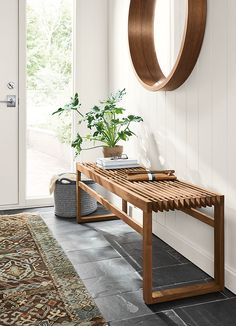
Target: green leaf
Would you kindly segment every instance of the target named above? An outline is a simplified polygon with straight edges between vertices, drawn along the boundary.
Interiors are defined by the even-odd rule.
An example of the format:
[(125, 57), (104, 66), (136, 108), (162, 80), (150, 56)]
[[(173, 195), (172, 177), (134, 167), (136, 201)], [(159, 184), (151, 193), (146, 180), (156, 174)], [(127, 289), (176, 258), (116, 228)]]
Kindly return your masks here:
[(128, 119), (131, 121), (140, 122), (144, 120), (141, 118), (141, 117), (133, 115), (128, 115)]
[(125, 141), (127, 137), (126, 136), (125, 132), (123, 131), (122, 131), (118, 133), (120, 139)]
[(75, 150), (76, 155), (79, 155), (82, 149), (81, 146), (83, 142), (83, 140), (79, 133), (78, 133), (75, 140), (72, 142), (71, 146), (76, 149)]
[(83, 114), (78, 110), (81, 108), (81, 104), (79, 100), (78, 93), (75, 93), (74, 97), (71, 97), (71, 98), (70, 102), (66, 104), (62, 107), (60, 108), (56, 111), (52, 113), (52, 115), (57, 114), (62, 115), (60, 114), (68, 112), (72, 111), (76, 111), (79, 115), (83, 116)]
[(130, 136), (135, 135), (132, 131), (128, 129), (128, 130), (125, 131), (125, 134), (130, 137)]
[(60, 115), (63, 111), (64, 113), (64, 109), (63, 108), (59, 108), (58, 110), (52, 113), (52, 115), (59, 114)]
[(100, 111), (99, 107), (97, 106), (95, 106), (91, 109), (96, 112)]

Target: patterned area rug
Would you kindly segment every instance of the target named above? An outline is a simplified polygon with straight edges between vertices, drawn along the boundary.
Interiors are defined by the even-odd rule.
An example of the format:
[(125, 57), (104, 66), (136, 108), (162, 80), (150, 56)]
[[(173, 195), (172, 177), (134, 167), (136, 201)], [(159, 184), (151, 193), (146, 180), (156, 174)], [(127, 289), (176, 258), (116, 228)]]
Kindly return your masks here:
[(102, 317), (99, 311), (73, 267), (61, 248), (53, 237), (40, 216), (27, 214), (21, 214), (9, 216), (0, 216), (0, 326), (10, 325), (15, 326), (21, 325), (46, 326), (56, 325), (71, 326), (79, 325), (84, 326), (96, 325), (97, 326), (103, 326), (108, 325)]

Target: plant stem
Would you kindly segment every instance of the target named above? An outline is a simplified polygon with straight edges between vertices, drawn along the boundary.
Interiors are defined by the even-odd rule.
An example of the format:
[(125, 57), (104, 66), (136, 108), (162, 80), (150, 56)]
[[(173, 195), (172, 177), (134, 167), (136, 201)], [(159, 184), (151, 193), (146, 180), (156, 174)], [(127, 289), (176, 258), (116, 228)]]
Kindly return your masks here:
[(84, 118), (84, 116), (78, 109), (74, 110), (82, 117)]

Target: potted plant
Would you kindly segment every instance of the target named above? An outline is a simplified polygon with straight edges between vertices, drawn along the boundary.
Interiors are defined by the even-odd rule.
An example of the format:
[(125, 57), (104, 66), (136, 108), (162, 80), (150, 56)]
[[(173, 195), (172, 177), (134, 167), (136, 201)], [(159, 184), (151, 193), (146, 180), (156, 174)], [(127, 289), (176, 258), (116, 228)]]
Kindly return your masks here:
[[(104, 157), (117, 156), (121, 156), (124, 147), (118, 144), (121, 141), (127, 141), (132, 136), (136, 134), (130, 129), (131, 124), (135, 122), (140, 122), (144, 120), (141, 117), (133, 115), (124, 116), (125, 109), (119, 106), (119, 104), (126, 93), (124, 89), (112, 94), (105, 101), (101, 101), (99, 105), (95, 105), (92, 109), (85, 114), (82, 114), (80, 110), (81, 105), (77, 92), (71, 99), (70, 103), (66, 104), (64, 107), (60, 108), (52, 114), (57, 114), (61, 115), (63, 112), (74, 111), (80, 116), (79, 123), (80, 124), (84, 122), (88, 130), (88, 135), (82, 136), (78, 131), (76, 138), (72, 143), (72, 147), (75, 148), (76, 155), (79, 155), (81, 151), (97, 147), (103, 147), (103, 151)], [(99, 142), (100, 144), (96, 146), (94, 145), (88, 148), (83, 148), (84, 141)]]

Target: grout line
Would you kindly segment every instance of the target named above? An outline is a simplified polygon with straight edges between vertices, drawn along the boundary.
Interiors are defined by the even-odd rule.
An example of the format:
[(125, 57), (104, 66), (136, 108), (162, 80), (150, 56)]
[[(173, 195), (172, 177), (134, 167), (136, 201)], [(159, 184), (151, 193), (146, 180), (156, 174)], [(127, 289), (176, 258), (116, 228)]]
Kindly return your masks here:
[[(194, 304), (180, 306), (173, 308), (176, 309), (181, 308), (181, 309), (190, 307), (204, 305), (217, 302), (230, 300), (231, 299), (236, 299), (236, 298), (221, 298), (223, 299), (209, 300), (211, 301), (202, 302)], [(220, 293), (219, 291), (218, 293)]]
[[(200, 326), (197, 324), (197, 320), (196, 322), (192, 317), (188, 315), (183, 311), (184, 315), (189, 318), (190, 318), (190, 320), (194, 323), (192, 324), (190, 325), (192, 326)], [(189, 322), (187, 325), (184, 321), (184, 325), (185, 325), (189, 326)], [(181, 319), (182, 321), (182, 318)]]
[[(188, 326), (185, 322), (174, 310), (175, 309), (170, 309), (174, 314), (177, 318), (178, 317), (183, 324), (183, 326)], [(181, 324), (181, 326), (182, 326), (182, 325)]]
[[(201, 283), (207, 283), (205, 279), (196, 279), (198, 280), (193, 280), (184, 282), (180, 282), (168, 284), (154, 288), (155, 289), (159, 290), (168, 289), (168, 288), (172, 289), (173, 286), (186, 284), (190, 284), (194, 283), (192, 284), (198, 283), (196, 284)], [(179, 286), (175, 287), (178, 288), (178, 287)]]
[[(130, 318), (126, 318), (122, 319), (109, 321), (108, 323), (110, 323), (117, 322), (115, 323), (126, 321), (131, 321), (138, 318), (146, 317), (151, 316), (149, 317), (157, 315), (156, 313), (152, 312), (152, 310), (150, 310), (150, 314), (146, 313), (148, 314), (143, 314), (137, 317), (138, 316), (130, 316)], [(137, 325), (139, 325), (138, 323)]]
[(187, 265), (191, 265), (191, 263), (182, 263), (180, 264), (166, 265), (165, 266), (155, 267), (152, 268), (153, 271), (166, 268), (180, 266)]

